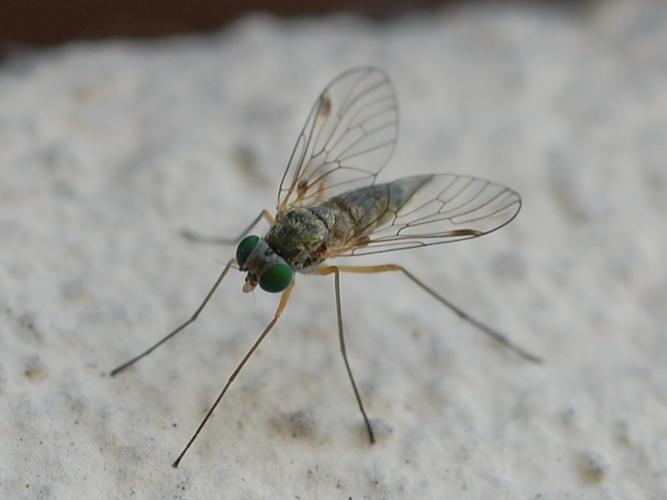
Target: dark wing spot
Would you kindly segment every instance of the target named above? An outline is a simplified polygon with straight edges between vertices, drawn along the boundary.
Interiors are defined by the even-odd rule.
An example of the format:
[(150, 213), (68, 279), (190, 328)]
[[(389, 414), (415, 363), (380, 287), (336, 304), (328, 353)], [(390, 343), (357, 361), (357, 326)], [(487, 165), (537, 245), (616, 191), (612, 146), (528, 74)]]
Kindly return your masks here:
[(331, 101), (330, 97), (326, 95), (321, 95), (320, 102), (318, 112), (318, 116), (321, 118), (325, 118), (329, 116), (331, 109)]
[(303, 198), (305, 196), (308, 189), (308, 181), (306, 180), (300, 180), (297, 185), (296, 189), (297, 191), (297, 195), (299, 199)]
[(371, 241), (369, 237), (367, 236), (364, 236), (357, 238), (353, 245), (355, 248), (359, 248), (367, 246), (370, 242)]
[(480, 236), (485, 233), (474, 229), (461, 229), (459, 230), (455, 230), (447, 231), (446, 234), (449, 237), (472, 236)]

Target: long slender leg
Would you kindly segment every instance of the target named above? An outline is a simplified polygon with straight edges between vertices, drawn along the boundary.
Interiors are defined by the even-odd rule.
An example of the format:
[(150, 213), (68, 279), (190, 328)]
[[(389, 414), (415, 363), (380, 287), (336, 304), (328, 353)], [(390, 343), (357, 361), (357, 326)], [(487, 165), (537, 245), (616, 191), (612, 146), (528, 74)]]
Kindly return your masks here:
[(385, 265), (365, 266), (321, 266), (316, 269), (314, 274), (324, 275), (341, 272), (360, 273), (375, 273), (395, 271), (400, 271), (412, 281), (434, 298), (449, 308), (454, 312), (462, 319), (474, 325), (480, 330), (508, 349), (514, 352), (523, 358), (534, 363), (539, 364), (543, 362), (541, 358), (531, 353), (514, 343), (505, 335), (479, 321), (449, 301), (429, 287), (411, 273), (401, 266), (394, 264), (383, 264)]
[(111, 377), (116, 375), (149, 354), (158, 347), (172, 338), (190, 324), (195, 321), (200, 313), (206, 305), (225, 276), (235, 261), (235, 259), (231, 259), (226, 265), (214, 284), (200, 305), (191, 317), (152, 346), (133, 358), (112, 370), (110, 373)]
[(337, 317), (340, 347), (346, 368), (358, 405), (363, 417), (371, 445), (376, 441), (373, 433), (372, 428), (366, 413), (358, 390), (355, 382), (349, 362), (347, 357), (344, 336), (340, 291), (340, 274), (338, 270), (334, 268), (335, 295), (336, 299)]
[(273, 318), (267, 325), (255, 342), (242, 359), (231, 375), (212, 405), (209, 409), (198, 427), (187, 444), (176, 459), (172, 464), (173, 468), (177, 468), (181, 460), (195, 440), (204, 426), (211, 416), (215, 409), (222, 399), (227, 390), (243, 367), (273, 327), (281, 315), (289, 299), (294, 285), (294, 280), (291, 285), (282, 293), (280, 301)]
[(212, 237), (214, 236), (201, 235), (187, 229), (181, 230), (181, 235), (186, 239), (194, 242), (201, 243), (221, 245), (230, 245), (238, 243), (244, 235), (248, 233), (262, 218), (266, 219), (270, 224), (274, 224), (274, 219), (267, 209), (263, 209), (259, 214), (240, 234), (237, 238)]

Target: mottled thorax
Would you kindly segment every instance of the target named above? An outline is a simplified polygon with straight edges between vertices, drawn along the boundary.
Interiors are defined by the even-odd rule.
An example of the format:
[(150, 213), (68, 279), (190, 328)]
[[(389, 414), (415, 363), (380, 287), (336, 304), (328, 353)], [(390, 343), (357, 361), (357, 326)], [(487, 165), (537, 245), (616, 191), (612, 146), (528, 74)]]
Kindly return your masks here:
[(265, 237), (268, 244), (287, 262), (293, 267), (298, 270), (308, 267), (321, 261), (322, 249), (328, 239), (329, 233), (329, 223), (325, 214), (306, 208), (296, 208), (288, 211), (278, 218)]

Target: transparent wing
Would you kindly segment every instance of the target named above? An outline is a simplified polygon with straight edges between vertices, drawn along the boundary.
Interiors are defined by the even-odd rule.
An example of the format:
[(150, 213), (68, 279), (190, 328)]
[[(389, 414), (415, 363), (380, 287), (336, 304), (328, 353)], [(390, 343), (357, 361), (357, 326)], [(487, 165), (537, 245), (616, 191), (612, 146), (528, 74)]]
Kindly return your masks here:
[(342, 256), (363, 255), (428, 246), (475, 238), (499, 229), (514, 219), (521, 207), (521, 199), (518, 193), (504, 186), (480, 178), (451, 174), (408, 177), (376, 188), (386, 186), (386, 201), (380, 198), (380, 208), (373, 217), (375, 222), (363, 237), (353, 236), (340, 248), (331, 250), (332, 256)]
[(361, 186), (374, 183), (377, 175), (387, 162), (393, 151), (398, 131), (398, 118), (397, 105), (392, 86), (386, 75), (380, 69), (372, 67), (359, 67), (343, 73), (328, 85), (317, 99), (300, 134), (282, 178), (278, 193), (277, 210), (279, 214), (294, 205), (309, 205)]

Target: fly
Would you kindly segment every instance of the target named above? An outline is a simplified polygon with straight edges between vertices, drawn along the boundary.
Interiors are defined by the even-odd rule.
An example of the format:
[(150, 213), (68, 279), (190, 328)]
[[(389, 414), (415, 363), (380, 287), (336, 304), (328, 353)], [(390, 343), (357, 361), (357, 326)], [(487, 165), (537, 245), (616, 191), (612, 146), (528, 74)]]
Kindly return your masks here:
[[(514, 219), (521, 207), (521, 198), (515, 191), (495, 183), (474, 177), (446, 173), (408, 176), (391, 182), (377, 183), (377, 177), (392, 154), (398, 135), (398, 109), (392, 85), (383, 71), (374, 67), (361, 67), (346, 71), (330, 83), (318, 97), (297, 140), (279, 186), (275, 216), (263, 209), (238, 239), (210, 238), (187, 233), (188, 239), (223, 244), (238, 243), (235, 256), (228, 261), (207, 295), (191, 317), (151, 347), (112, 371), (113, 377), (147, 355), (195, 321), (232, 266), (246, 273), (243, 292), (250, 292), (257, 286), (270, 293), (281, 293), (275, 314), (232, 373), (191, 438), (172, 465), (177, 467), (240, 371), (271, 330), (285, 309), (294, 286), (296, 272), (322, 276), (333, 275), (336, 302), (339, 342), (346, 370), (371, 443), (375, 438), (346, 354), (340, 292), (340, 273), (363, 273), (399, 272), (439, 302), (504, 346), (528, 361), (540, 363), (541, 359), (515, 344), (504, 335), (467, 314), (400, 265), (382, 264), (367, 266), (330, 265), (325, 263), (330, 258), (374, 254), (429, 246), (475, 238), (499, 229)], [(265, 236), (247, 235), (263, 218), (271, 225)]]

